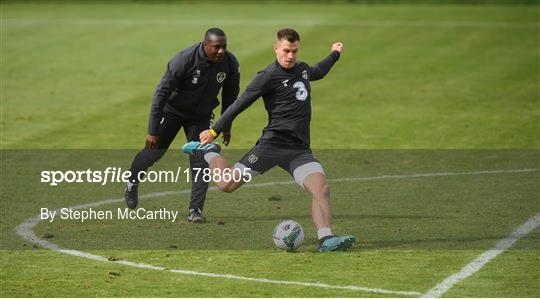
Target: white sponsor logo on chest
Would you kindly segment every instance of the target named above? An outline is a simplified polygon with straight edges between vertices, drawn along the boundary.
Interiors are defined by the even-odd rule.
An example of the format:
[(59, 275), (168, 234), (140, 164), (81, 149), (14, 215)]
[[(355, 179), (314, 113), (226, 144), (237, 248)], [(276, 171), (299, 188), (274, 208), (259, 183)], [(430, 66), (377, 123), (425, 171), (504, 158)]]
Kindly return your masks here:
[(192, 80), (192, 84), (197, 84), (198, 82), (198, 78), (200, 77), (201, 73), (199, 69), (198, 70), (197, 68), (196, 73), (193, 77)]

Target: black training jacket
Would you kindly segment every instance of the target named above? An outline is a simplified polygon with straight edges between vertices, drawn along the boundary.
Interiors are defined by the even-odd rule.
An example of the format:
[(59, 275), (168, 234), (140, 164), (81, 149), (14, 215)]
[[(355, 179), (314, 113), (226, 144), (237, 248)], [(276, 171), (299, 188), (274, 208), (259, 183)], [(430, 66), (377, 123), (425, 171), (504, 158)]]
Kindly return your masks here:
[(214, 131), (218, 133), (226, 131), (228, 123), (232, 122), (237, 115), (248, 107), (259, 97), (263, 97), (265, 108), (268, 113), (268, 124), (264, 129), (260, 141), (278, 144), (285, 144), (309, 147), (310, 143), (311, 97), (311, 88), (310, 81), (322, 79), (340, 57), (339, 51), (334, 51), (324, 59), (312, 67), (303, 62), (297, 62), (293, 68), (289, 70), (282, 68), (277, 61), (258, 73), (240, 96), (227, 110), (213, 127)]
[[(209, 60), (204, 52), (201, 42), (181, 51), (168, 63), (166, 71), (157, 87), (151, 106), (148, 128), (148, 135), (159, 135), (159, 124), (163, 116), (168, 113), (179, 116), (183, 118), (194, 119), (208, 116), (219, 103), (217, 97), (222, 87), (222, 114), (234, 102), (238, 95), (240, 77), (238, 61), (232, 53), (227, 50), (223, 60), (219, 64), (214, 64)], [(223, 131), (230, 131), (231, 121), (224, 125)]]

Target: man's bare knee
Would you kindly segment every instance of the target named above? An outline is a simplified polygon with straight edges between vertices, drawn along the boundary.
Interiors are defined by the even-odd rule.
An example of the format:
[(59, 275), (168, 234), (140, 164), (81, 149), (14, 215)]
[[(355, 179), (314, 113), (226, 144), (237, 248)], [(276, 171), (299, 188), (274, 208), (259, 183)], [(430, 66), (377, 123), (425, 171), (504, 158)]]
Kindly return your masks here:
[(324, 199), (330, 197), (330, 188), (325, 178), (324, 174), (320, 173), (312, 173), (307, 176), (303, 183), (305, 190), (315, 199)]
[(330, 196), (330, 189), (329, 185), (325, 182), (321, 182), (323, 183), (312, 185), (306, 188), (306, 189), (309, 193), (313, 199), (328, 199)]
[(232, 190), (230, 182), (229, 182), (222, 184), (218, 185), (219, 190), (226, 193), (230, 193), (235, 190)]
[(330, 196), (330, 188), (328, 184), (326, 183), (324, 183), (313, 189), (312, 196), (315, 198), (320, 198), (322, 199), (331, 197)]
[(322, 193), (324, 196), (329, 198), (330, 196), (330, 188), (328, 184), (326, 183), (325, 183), (322, 189)]
[(233, 192), (241, 186), (243, 184), (234, 181), (231, 181), (218, 185), (219, 190), (224, 192), (227, 193), (231, 193)]

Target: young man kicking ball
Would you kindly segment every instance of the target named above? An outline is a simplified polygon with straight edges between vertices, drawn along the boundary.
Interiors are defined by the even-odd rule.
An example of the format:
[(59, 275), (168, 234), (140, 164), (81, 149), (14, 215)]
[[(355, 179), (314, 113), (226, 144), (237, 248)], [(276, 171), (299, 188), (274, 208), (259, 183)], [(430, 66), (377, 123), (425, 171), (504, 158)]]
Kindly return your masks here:
[[(331, 231), (331, 214), (329, 202), (330, 192), (321, 163), (314, 157), (310, 148), (311, 92), (310, 81), (320, 80), (328, 73), (343, 51), (343, 45), (339, 42), (332, 44), (330, 55), (312, 67), (297, 60), (300, 38), (295, 30), (286, 28), (278, 31), (275, 45), (276, 61), (258, 73), (243, 93), (225, 112), (214, 126), (200, 134), (200, 142), (194, 141), (187, 143), (181, 150), (195, 156), (202, 156), (208, 162), (212, 172), (233, 173), (236, 168), (243, 174), (253, 176), (263, 173), (276, 166), (283, 168), (291, 174), (297, 183), (309, 193), (312, 199), (312, 218), (317, 230), (319, 242), (318, 248), (320, 252), (351, 249), (356, 240), (354, 236), (334, 236)], [(269, 121), (256, 145), (232, 168), (229, 164), (219, 153), (221, 148), (214, 140), (222, 131), (225, 125), (229, 123), (240, 113), (260, 97), (263, 98)], [(222, 180), (215, 181), (221, 191), (232, 192), (244, 184), (244, 180)]]

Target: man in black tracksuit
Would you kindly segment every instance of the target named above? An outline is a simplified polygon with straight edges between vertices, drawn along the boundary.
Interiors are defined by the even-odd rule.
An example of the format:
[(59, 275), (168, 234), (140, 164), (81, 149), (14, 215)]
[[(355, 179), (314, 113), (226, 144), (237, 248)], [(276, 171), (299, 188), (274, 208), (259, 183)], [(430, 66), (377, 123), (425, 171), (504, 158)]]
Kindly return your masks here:
[[(300, 46), (300, 36), (294, 29), (286, 28), (277, 32), (275, 46), (276, 60), (255, 76), (240, 96), (211, 128), (200, 133), (200, 142), (195, 141), (184, 144), (183, 151), (192, 157), (203, 156), (210, 165), (212, 172), (222, 174), (213, 178), (220, 191), (233, 192), (254, 176), (261, 174), (276, 166), (286, 170), (311, 197), (312, 220), (317, 230), (317, 237), (319, 241), (318, 251), (323, 252), (350, 249), (357, 239), (352, 235), (338, 236), (333, 235), (331, 229), (330, 191), (322, 164), (313, 154), (310, 148), (311, 97), (311, 81), (322, 80), (339, 59), (343, 50), (343, 45), (340, 41), (331, 45), (331, 54), (313, 66), (297, 60)], [(268, 124), (254, 147), (248, 152), (231, 168), (227, 160), (220, 155), (220, 145), (213, 143), (215, 137), (226, 130), (226, 125), (260, 97), (264, 100), (264, 104), (268, 114)], [(244, 180), (233, 179), (225, 173), (234, 174), (235, 171), (243, 176)]]
[[(125, 199), (128, 207), (134, 209), (138, 202), (138, 183), (145, 171), (162, 157), (174, 139), (179, 130), (183, 126), (187, 141), (197, 140), (201, 132), (208, 129), (211, 125), (213, 109), (219, 105), (217, 96), (222, 87), (222, 113), (234, 102), (239, 92), (239, 65), (234, 55), (226, 50), (227, 42), (225, 34), (221, 29), (211, 28), (206, 33), (203, 41), (179, 52), (168, 64), (165, 73), (157, 87), (151, 107), (146, 140), (146, 147), (138, 153), (133, 161), (130, 169), (132, 174), (126, 186)], [(205, 222), (202, 212), (208, 187), (208, 183), (201, 180), (193, 181), (188, 220), (194, 222)], [(208, 165), (204, 159), (197, 157), (190, 157), (190, 168), (207, 168)], [(231, 122), (224, 124), (223, 133), (223, 143), (227, 146), (230, 140)]]

